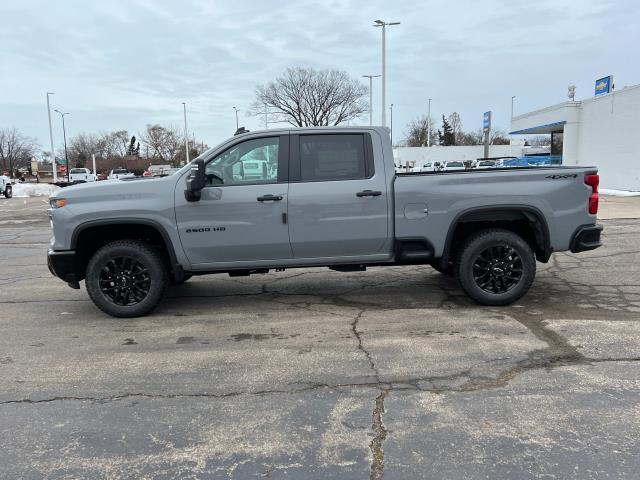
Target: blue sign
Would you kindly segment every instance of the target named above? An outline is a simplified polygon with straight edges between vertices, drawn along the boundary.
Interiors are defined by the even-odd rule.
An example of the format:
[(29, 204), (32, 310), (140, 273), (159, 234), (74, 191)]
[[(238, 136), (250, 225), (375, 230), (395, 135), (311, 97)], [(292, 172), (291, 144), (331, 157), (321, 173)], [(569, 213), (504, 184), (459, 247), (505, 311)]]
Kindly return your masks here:
[(483, 117), (483, 129), (485, 132), (491, 129), (491, 111), (487, 111), (489, 112), (484, 112)]
[(597, 96), (603, 94), (607, 94), (612, 91), (613, 81), (613, 76), (608, 76), (600, 79), (596, 80), (595, 85), (595, 95)]

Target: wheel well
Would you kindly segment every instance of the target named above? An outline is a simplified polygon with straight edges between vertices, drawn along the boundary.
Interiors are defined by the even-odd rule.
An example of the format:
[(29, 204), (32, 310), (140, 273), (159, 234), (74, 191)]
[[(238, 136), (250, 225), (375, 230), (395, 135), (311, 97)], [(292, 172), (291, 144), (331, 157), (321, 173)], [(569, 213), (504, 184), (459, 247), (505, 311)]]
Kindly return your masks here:
[(75, 247), (77, 258), (77, 272), (80, 279), (84, 278), (86, 267), (93, 254), (101, 247), (114, 241), (129, 239), (142, 241), (157, 249), (166, 263), (168, 269), (174, 276), (181, 272), (177, 272), (175, 256), (168, 240), (164, 237), (159, 228), (149, 224), (131, 223), (109, 223), (85, 227), (76, 234), (72, 243)]
[(446, 244), (441, 263), (444, 266), (453, 261), (458, 250), (466, 238), (478, 231), (490, 228), (500, 228), (511, 231), (519, 235), (529, 244), (536, 255), (537, 260), (546, 263), (551, 253), (548, 229), (547, 225), (541, 213), (534, 210), (519, 208), (510, 208), (508, 209), (489, 209), (469, 212), (462, 215), (455, 223), (449, 231)]

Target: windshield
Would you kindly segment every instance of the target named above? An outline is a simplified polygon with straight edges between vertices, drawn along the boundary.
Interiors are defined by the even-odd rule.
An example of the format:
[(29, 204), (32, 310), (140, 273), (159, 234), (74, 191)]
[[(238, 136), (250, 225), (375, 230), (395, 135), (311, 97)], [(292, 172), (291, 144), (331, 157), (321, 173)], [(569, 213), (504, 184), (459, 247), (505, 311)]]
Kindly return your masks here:
[(112, 172), (115, 174), (124, 174), (129, 172), (125, 169), (117, 169)]
[(72, 174), (84, 174), (87, 172), (83, 169), (79, 169), (78, 168), (74, 169), (71, 169), (70, 172)]
[(461, 162), (449, 162), (445, 165), (448, 167), (463, 167), (463, 163)]

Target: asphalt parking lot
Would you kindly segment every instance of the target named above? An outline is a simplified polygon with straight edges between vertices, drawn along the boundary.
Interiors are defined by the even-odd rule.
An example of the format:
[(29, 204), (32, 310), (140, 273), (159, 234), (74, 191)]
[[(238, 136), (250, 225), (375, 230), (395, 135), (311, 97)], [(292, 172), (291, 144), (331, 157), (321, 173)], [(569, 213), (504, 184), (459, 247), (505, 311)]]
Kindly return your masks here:
[(84, 289), (72, 290), (48, 273), (45, 255), (50, 232), (43, 198), (0, 200), (0, 478), (116, 478), (457, 479), (563, 479), (638, 478), (640, 460), (640, 198), (605, 198), (602, 202), (605, 247), (581, 254), (555, 254), (549, 264), (541, 264), (532, 291), (514, 306), (497, 308), (477, 307), (458, 290), (454, 281), (426, 267), (373, 268), (364, 273), (338, 273), (325, 269), (293, 270), (239, 279), (221, 275), (195, 278), (172, 291), (152, 316), (125, 320), (108, 317), (93, 307)]

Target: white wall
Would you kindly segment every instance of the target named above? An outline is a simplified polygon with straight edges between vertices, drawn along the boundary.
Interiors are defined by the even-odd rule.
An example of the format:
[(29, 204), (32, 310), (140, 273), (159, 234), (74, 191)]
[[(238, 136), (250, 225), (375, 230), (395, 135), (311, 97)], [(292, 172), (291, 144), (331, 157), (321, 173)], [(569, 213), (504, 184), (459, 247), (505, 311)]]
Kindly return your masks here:
[(593, 98), (582, 102), (582, 107), (577, 157), (580, 165), (598, 165), (601, 179), (600, 184), (603, 188), (640, 191), (640, 85), (616, 91), (616, 93)]
[(619, 89), (611, 94), (599, 96), (576, 102), (566, 102), (517, 116), (512, 120), (511, 130), (516, 131), (557, 122), (565, 121), (563, 144), (563, 164), (568, 165), (597, 166), (601, 177), (601, 187), (611, 189), (640, 191), (640, 85)]
[[(480, 145), (474, 146), (442, 146), (420, 147), (398, 147), (394, 148), (394, 156), (396, 164), (405, 165), (407, 161), (412, 162), (419, 166), (428, 161), (433, 162), (441, 162), (457, 160), (473, 160), (484, 157), (484, 146)], [(489, 149), (489, 157), (512, 156), (520, 156), (524, 153), (522, 145), (491, 145)]]

